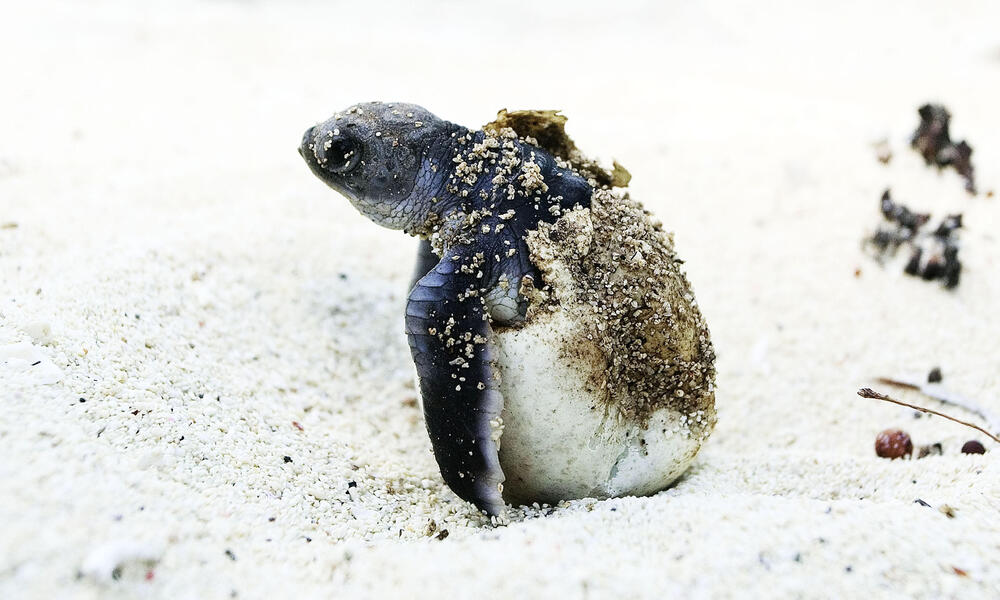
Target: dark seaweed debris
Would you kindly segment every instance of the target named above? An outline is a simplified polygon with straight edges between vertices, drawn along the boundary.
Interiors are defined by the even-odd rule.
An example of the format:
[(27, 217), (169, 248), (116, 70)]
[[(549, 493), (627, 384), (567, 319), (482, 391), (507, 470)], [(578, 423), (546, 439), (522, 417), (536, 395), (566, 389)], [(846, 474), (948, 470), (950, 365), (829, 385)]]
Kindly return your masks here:
[(895, 203), (892, 199), (890, 190), (886, 188), (880, 200), (880, 208), (883, 215), (887, 221), (895, 223), (912, 234), (925, 224), (930, 220), (930, 215), (926, 213), (917, 213), (913, 212), (903, 205)]
[(946, 288), (954, 288), (960, 283), (961, 263), (958, 257), (958, 229), (962, 227), (962, 214), (949, 215), (942, 220), (931, 234), (921, 229), (931, 220), (930, 214), (914, 212), (905, 206), (894, 201), (888, 188), (880, 198), (880, 209), (886, 223), (879, 227), (874, 234), (865, 240), (865, 246), (881, 264), (888, 257), (894, 256), (900, 247), (905, 246), (910, 250), (910, 256), (904, 268), (906, 274), (920, 277), (926, 281), (941, 280)]
[(975, 195), (974, 167), (971, 162), (972, 147), (965, 141), (953, 142), (950, 137), (949, 126), (951, 115), (943, 105), (933, 104), (926, 104), (917, 109), (921, 121), (911, 139), (911, 146), (921, 154), (927, 165), (937, 165), (940, 169), (951, 165), (965, 180), (965, 189)]

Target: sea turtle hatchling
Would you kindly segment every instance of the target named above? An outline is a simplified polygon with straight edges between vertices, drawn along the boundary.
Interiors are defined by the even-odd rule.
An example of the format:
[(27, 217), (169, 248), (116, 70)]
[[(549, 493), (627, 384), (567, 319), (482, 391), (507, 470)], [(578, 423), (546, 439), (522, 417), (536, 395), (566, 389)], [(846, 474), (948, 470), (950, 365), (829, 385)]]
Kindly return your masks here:
[(552, 111), (501, 112), (496, 121), (476, 131), (443, 120), (413, 104), (373, 102), (356, 105), (305, 131), (299, 151), (312, 171), (374, 222), (421, 238), (416, 271), (406, 306), (405, 327), (416, 368), (426, 426), (444, 482), (458, 495), (493, 517), (505, 517), (505, 501), (524, 503), (653, 493), (666, 487), (685, 470), (714, 426), (714, 354), (708, 331), (673, 249), (673, 241), (627, 193), (614, 187), (628, 180), (618, 164), (611, 173), (585, 158), (563, 131), (564, 118)]

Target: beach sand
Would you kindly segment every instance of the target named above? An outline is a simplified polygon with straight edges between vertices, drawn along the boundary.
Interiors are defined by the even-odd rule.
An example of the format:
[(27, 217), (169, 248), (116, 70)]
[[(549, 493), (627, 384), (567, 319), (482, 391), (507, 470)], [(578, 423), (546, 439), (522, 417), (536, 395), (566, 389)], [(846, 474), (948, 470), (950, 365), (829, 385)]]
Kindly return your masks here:
[[(1000, 199), (984, 193), (1000, 187), (1000, 10), (988, 2), (806, 3), (765, 10), (713, 2), (664, 6), (619, 3), (387, 5), (184, 1), (168, 3), (38, 2), (5, 6), (0, 37), (0, 598), (422, 597), (999, 597), (1000, 593), (1000, 453), (992, 442), (984, 455), (962, 455), (961, 444), (982, 434), (855, 394), (864, 385), (940, 409), (933, 399), (877, 384), (874, 377), (943, 371), (943, 385), (1000, 414)], [(469, 127), (490, 121), (499, 108), (560, 108), (582, 151), (624, 164), (633, 173), (631, 191), (671, 229), (718, 351), (718, 426), (686, 477), (657, 496), (512, 509), (510, 526), (495, 528), (442, 485), (418, 409), (401, 315), (416, 242), (372, 224), (311, 175), (296, 152), (303, 129), (356, 101), (407, 100)], [(885, 187), (914, 210), (964, 213), (962, 283), (952, 292), (873, 261), (860, 246), (880, 221), (878, 200)], [(919, 104), (940, 100), (953, 112), (952, 135), (973, 144), (980, 196), (970, 197), (954, 171), (930, 169), (907, 145)], [(874, 436), (890, 426), (906, 429), (917, 445), (942, 443), (941, 456), (891, 462), (874, 455)], [(895, 153), (889, 166), (878, 163), (871, 143), (886, 137)]]

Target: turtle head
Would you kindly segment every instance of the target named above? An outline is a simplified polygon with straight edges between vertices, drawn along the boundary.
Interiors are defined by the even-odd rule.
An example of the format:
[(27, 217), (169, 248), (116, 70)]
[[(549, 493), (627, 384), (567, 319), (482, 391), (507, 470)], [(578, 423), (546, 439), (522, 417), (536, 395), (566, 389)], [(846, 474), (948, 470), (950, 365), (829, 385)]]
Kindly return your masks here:
[(412, 104), (371, 102), (356, 105), (307, 130), (303, 137), (299, 152), (315, 175), (331, 187), (345, 196), (363, 214), (382, 226), (394, 229), (410, 229), (418, 227), (428, 218), (433, 190), (421, 188), (429, 184), (420, 176), (427, 156), (444, 139), (449, 139), (456, 126), (440, 119), (421, 107)]

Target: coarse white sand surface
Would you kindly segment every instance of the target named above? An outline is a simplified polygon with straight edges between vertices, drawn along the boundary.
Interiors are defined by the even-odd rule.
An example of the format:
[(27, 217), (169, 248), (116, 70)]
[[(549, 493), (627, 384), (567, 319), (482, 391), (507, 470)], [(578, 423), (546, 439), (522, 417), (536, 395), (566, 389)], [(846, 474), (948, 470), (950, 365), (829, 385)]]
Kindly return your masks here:
[[(923, 374), (940, 365), (946, 386), (1000, 414), (1000, 197), (968, 196), (955, 172), (927, 168), (907, 144), (919, 104), (936, 99), (950, 107), (954, 137), (972, 143), (980, 191), (1000, 188), (1000, 9), (990, 2), (638, 3), (366, 3), (191, 1), (172, 2), (4, 2), (0, 31), (0, 598), (590, 597), (855, 597), (998, 598), (1000, 588), (1000, 450), (990, 442), (985, 455), (962, 455), (962, 442), (985, 437), (950, 422), (854, 395), (864, 385), (941, 408), (920, 394), (877, 386), (874, 376)], [(718, 350), (718, 427), (690, 470), (672, 489), (653, 496), (513, 509), (510, 526), (495, 528), (442, 485), (417, 406), (401, 313), (416, 243), (370, 223), (311, 175), (295, 151), (304, 128), (355, 102), (374, 99), (416, 102), (447, 119), (473, 126), (490, 121), (498, 108), (561, 108), (581, 149), (629, 167), (633, 193), (672, 230)], [(878, 200), (885, 187), (914, 210), (964, 213), (962, 283), (953, 291), (902, 274), (899, 263), (881, 267), (861, 251), (860, 240), (879, 223)], [(943, 455), (900, 462), (875, 457), (874, 437), (887, 427), (906, 428), (917, 445), (941, 442)], [(877, 163), (871, 143), (887, 137), (895, 155), (887, 167)]]

